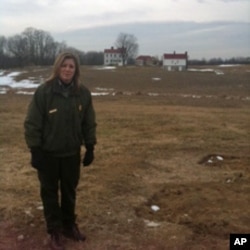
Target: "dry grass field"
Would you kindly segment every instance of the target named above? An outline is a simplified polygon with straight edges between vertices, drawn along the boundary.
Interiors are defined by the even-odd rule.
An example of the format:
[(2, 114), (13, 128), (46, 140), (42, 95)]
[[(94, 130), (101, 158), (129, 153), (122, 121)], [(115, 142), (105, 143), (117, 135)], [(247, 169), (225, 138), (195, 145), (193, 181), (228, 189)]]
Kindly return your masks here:
[[(168, 72), (158, 68), (122, 68), (106, 70), (98, 68), (82, 67), (82, 80), (92, 92), (105, 92), (110, 94), (101, 96), (93, 96), (98, 125), (97, 132), (98, 143), (95, 152), (95, 160), (92, 166), (81, 169), (81, 178), (78, 190), (77, 211), (79, 227), (87, 234), (87, 240), (83, 243), (73, 243), (65, 239), (67, 250), (203, 250), (229, 250), (229, 233), (250, 233), (250, 72), (250, 66), (219, 68), (223, 75), (218, 75), (213, 72)], [(30, 155), (24, 141), (23, 122), (31, 95), (17, 95), (13, 90), (0, 97), (0, 250), (46, 250), (48, 241), (39, 194), (39, 185), (35, 170), (29, 165)], [(16, 80), (30, 77), (47, 77), (50, 68), (28, 68)]]

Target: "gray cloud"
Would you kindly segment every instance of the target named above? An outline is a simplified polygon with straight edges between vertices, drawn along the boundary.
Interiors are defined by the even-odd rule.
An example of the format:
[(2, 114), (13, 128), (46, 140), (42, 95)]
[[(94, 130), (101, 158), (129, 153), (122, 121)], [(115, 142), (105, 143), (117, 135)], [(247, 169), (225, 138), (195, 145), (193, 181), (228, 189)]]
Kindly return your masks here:
[(187, 51), (192, 59), (220, 57), (222, 58), (226, 58), (242, 56), (250, 56), (250, 37), (249, 30), (250, 24), (241, 22), (210, 22), (206, 23), (188, 22), (148, 22), (146, 23), (135, 23), (115, 25), (104, 27), (86, 29), (82, 29), (60, 33), (55, 33), (53, 34), (57, 39), (66, 41), (68, 45), (76, 47), (84, 51), (88, 51), (93, 50), (98, 51), (102, 51), (106, 48), (113, 46), (119, 33), (122, 32), (133, 34), (137, 37), (139, 45), (139, 53), (142, 54), (156, 55), (160, 56), (164, 53), (168, 52), (177, 51), (183, 52)]
[[(250, 0), (248, 0), (216, 0), (219, 2), (246, 2)], [(202, 3), (210, 2), (210, 0), (196, 0), (197, 2)]]
[(148, 54), (161, 56), (164, 52), (176, 50), (189, 52), (191, 58), (199, 58), (204, 57), (209, 58), (218, 56), (223, 57), (241, 56), (250, 55), (249, 48), (250, 41), (249, 34), (250, 26), (249, 13), (250, 7), (249, 0), (157, 0), (157, 5), (154, 1), (131, 0), (102, 0), (88, 1), (42, 0), (1, 0), (0, 17), (0, 35), (8, 36), (22, 32), (26, 28), (31, 26), (38, 29), (42, 29), (51, 33), (59, 41), (65, 40), (69, 46), (75, 47), (85, 51), (93, 50), (100, 51), (113, 45), (119, 33), (124, 32), (134, 34), (138, 39), (141, 54)]
[(14, 32), (20, 32), (31, 25), (40, 29), (44, 29), (52, 32), (83, 28), (112, 25), (119, 23), (144, 22), (177, 21), (175, 20), (184, 21), (206, 22), (217, 21), (249, 21), (249, 0), (188, 0), (156, 0), (158, 2), (137, 0), (105, 0), (86, 1), (50, 0), (1, 0), (0, 17), (0, 24), (1, 34), (8, 35), (13, 35)]

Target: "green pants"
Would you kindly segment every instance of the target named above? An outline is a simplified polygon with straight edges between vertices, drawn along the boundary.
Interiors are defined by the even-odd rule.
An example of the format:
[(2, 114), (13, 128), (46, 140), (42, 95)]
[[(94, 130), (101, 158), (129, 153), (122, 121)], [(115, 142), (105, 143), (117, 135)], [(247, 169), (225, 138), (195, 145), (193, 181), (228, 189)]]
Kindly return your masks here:
[(44, 161), (44, 168), (38, 172), (38, 176), (40, 183), (40, 193), (43, 204), (44, 210), (44, 215), (46, 220), (47, 228), (47, 232), (50, 233), (55, 230), (60, 230), (64, 227), (70, 226), (75, 223), (75, 218), (76, 190), (78, 183), (80, 175), (80, 152), (75, 155), (66, 157), (54, 157), (50, 155), (46, 155)]

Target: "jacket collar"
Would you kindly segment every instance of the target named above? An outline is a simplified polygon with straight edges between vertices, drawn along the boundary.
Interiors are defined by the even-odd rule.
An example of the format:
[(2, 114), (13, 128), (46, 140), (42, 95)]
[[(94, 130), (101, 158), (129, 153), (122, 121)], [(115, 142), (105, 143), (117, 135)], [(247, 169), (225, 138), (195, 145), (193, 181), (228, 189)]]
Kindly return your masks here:
[(74, 82), (70, 83), (70, 85), (65, 87), (63, 83), (58, 79), (55, 79), (52, 83), (53, 86), (52, 87), (53, 92), (56, 93), (60, 94), (66, 97), (70, 96), (79, 95), (78, 89)]

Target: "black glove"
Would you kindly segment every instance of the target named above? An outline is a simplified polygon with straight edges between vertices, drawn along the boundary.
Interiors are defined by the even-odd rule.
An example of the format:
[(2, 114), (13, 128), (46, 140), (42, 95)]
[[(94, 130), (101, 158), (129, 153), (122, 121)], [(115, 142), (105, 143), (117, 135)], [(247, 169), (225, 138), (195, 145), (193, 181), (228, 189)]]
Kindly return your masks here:
[(31, 163), (32, 167), (38, 170), (41, 170), (43, 168), (44, 162), (44, 155), (42, 149), (38, 147), (35, 147), (30, 149), (31, 153)]
[(86, 147), (86, 151), (83, 159), (83, 166), (88, 166), (93, 162), (94, 158), (94, 145), (92, 144), (86, 144), (85, 147)]

